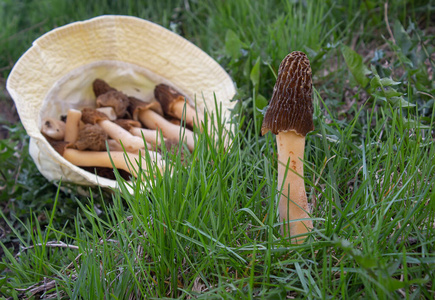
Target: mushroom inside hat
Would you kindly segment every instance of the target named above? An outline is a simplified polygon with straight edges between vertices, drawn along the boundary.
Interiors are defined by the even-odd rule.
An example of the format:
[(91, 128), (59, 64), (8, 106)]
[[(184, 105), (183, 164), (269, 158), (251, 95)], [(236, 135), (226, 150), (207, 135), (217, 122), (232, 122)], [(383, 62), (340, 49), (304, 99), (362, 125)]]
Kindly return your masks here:
[(67, 115), (65, 125), (65, 133), (64, 140), (71, 143), (74, 143), (77, 139), (79, 135), (80, 126), (81, 118), (82, 115), (80, 110), (73, 109), (69, 109), (67, 113)]
[[(312, 89), (310, 62), (304, 53), (296, 51), (288, 54), (280, 64), (278, 75), (271, 100), (263, 121), (262, 130), (263, 135), (270, 131), (276, 135), (278, 155), (278, 187), (282, 188), (282, 193), (279, 200), (279, 214), (280, 220), (283, 224), (282, 229), (284, 235), (289, 235), (295, 243), (300, 243), (306, 238), (302, 235), (312, 229), (312, 222), (309, 218), (309, 211), (303, 176), (304, 174), (303, 163), (306, 134), (314, 129), (313, 120), (313, 106), (311, 97)], [(302, 219), (301, 221), (290, 221)]]
[(51, 118), (44, 118), (42, 122), (42, 126), (41, 131), (44, 135), (55, 140), (63, 140), (65, 136), (65, 122)]
[[(61, 141), (52, 141), (51, 144), (54, 149), (69, 162), (80, 167), (90, 167), (113, 168), (114, 165), (118, 169), (126, 171), (136, 177), (137, 177), (138, 167), (141, 166), (144, 171), (147, 171), (149, 167), (143, 155), (138, 155), (121, 151), (113, 151), (109, 153), (106, 151), (85, 151), (69, 148), (69, 143)], [(155, 162), (160, 172), (164, 169), (164, 162), (159, 154), (155, 152), (150, 152), (150, 157), (154, 164)]]
[(130, 103), (130, 108), (131, 114), (134, 120), (138, 120), (146, 127), (150, 129), (157, 130), (161, 130), (164, 137), (175, 141), (179, 141), (181, 136), (184, 136), (184, 141), (190, 151), (194, 150), (195, 141), (193, 132), (189, 129), (183, 128), (172, 123), (167, 120), (162, 116), (163, 114), (160, 104), (158, 102), (154, 101), (150, 103), (146, 103), (134, 97), (129, 97)]
[(117, 118), (122, 118), (126, 114), (129, 103), (128, 97), (123, 93), (119, 91), (113, 90), (112, 90), (98, 96), (96, 100), (96, 102), (97, 108), (108, 107), (112, 107), (115, 113)]
[(155, 87), (154, 92), (155, 99), (160, 103), (162, 107), (164, 112), (168, 115), (176, 118), (180, 120), (185, 120), (186, 124), (192, 128), (195, 126), (202, 129), (201, 125), (204, 121), (204, 117), (202, 113), (191, 107), (187, 101), (185, 96), (180, 93), (173, 88), (165, 84), (160, 84)]
[(107, 134), (113, 139), (117, 141), (120, 141), (128, 152), (135, 152), (140, 149), (144, 149), (146, 147), (150, 149), (153, 147), (146, 143), (142, 138), (135, 136), (115, 123), (109, 120), (105, 114), (99, 112), (92, 108), (84, 108), (82, 111), (82, 122), (92, 124), (97, 124), (102, 127)]
[(85, 124), (81, 130), (79, 131), (78, 136), (76, 140), (73, 145), (75, 149), (80, 150), (106, 151), (106, 141), (108, 137), (107, 133), (97, 124)]
[(103, 80), (98, 78), (94, 80), (92, 85), (95, 96), (97, 97), (110, 91), (116, 91), (116, 89), (112, 87), (106, 82)]
[(153, 145), (159, 145), (161, 144), (159, 132), (156, 130), (144, 128), (141, 127), (141, 122), (130, 119), (119, 119), (115, 121), (114, 122), (123, 128), (128, 131), (133, 135), (138, 137), (143, 138), (149, 143)]

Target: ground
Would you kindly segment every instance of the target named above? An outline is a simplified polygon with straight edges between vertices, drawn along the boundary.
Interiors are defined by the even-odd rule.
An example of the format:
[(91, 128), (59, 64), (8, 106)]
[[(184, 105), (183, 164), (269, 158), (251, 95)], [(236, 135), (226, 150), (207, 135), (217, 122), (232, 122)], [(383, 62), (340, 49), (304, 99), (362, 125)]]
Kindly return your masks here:
[(4, 89), (5, 83), (5, 79), (0, 76), (0, 139), (4, 139), (8, 137), (8, 130), (4, 126), (18, 122), (19, 118), (17, 113), (16, 108), (8, 92)]

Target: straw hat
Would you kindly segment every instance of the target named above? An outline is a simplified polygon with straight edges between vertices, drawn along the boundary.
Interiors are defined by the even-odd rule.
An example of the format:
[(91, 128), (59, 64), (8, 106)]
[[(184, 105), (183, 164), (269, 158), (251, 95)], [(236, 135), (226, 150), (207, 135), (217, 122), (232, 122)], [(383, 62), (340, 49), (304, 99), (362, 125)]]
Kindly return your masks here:
[(229, 75), (207, 54), (187, 40), (160, 26), (145, 20), (128, 16), (101, 16), (85, 21), (77, 22), (52, 30), (36, 40), (31, 47), (18, 61), (11, 72), (7, 82), (7, 88), (15, 103), (22, 123), (30, 138), (30, 154), (40, 171), (48, 180), (68, 182), (83, 185), (98, 185), (102, 187), (117, 187), (116, 181), (94, 175), (68, 162), (51, 147), (40, 131), (43, 117), (58, 118), (67, 113), (68, 109), (95, 105), (95, 97), (92, 91), (92, 83), (95, 78), (102, 78), (111, 85), (127, 94), (146, 100), (150, 99), (155, 85), (161, 83), (171, 84), (197, 104), (201, 111), (205, 106), (210, 112), (215, 109), (215, 98), (221, 103), (223, 116), (228, 117), (234, 104), (231, 100), (235, 94), (235, 87)]

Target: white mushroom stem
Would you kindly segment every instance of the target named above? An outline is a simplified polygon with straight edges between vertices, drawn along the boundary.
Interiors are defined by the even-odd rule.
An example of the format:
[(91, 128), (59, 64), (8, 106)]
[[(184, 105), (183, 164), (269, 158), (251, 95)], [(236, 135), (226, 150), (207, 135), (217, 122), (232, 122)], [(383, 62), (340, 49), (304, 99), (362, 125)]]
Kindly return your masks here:
[(157, 113), (151, 110), (147, 109), (148, 110), (141, 110), (138, 115), (139, 120), (148, 128), (157, 130), (161, 130), (163, 135), (168, 139), (179, 141), (180, 137), (184, 135), (184, 141), (187, 145), (189, 150), (192, 151), (194, 150), (194, 144), (195, 144), (193, 132), (189, 130), (173, 124), (168, 121), (163, 117)]
[[(118, 142), (112, 139), (107, 139), (109, 140), (106, 140), (108, 148), (107, 147), (105, 148), (111, 152), (114, 151), (126, 152), (134, 154), (139, 155), (139, 151), (143, 156), (144, 154), (144, 149), (139, 149), (132, 152), (127, 151), (127, 149), (122, 148), (122, 145)], [(158, 155), (157, 151), (158, 157), (161, 157), (159, 153)]]
[[(145, 169), (147, 165), (146, 161), (143, 156), (141, 157), (139, 155), (131, 154), (127, 154), (123, 152), (119, 151), (110, 152), (110, 156), (108, 152), (86, 151), (81, 151), (73, 149), (64, 149), (63, 157), (70, 162), (75, 165), (82, 167), (103, 167), (112, 168), (114, 165), (117, 169), (121, 169), (128, 172), (136, 177), (137, 177), (138, 168), (137, 167), (140, 159), (142, 159), (141, 167)], [(161, 160), (154, 160), (158, 165), (159, 170), (162, 171), (165, 163)], [(151, 159), (158, 157), (157, 155), (158, 154), (154, 155), (150, 152)]]
[(124, 147), (128, 152), (134, 152), (140, 149), (144, 149), (144, 147), (151, 148), (153, 147), (147, 143), (144, 145), (144, 140), (141, 138), (133, 135), (129, 132), (113, 122), (109, 120), (101, 120), (97, 122), (105, 131), (111, 138), (117, 141), (120, 141)]
[(96, 108), (96, 110), (103, 113), (107, 116), (110, 121), (115, 121), (117, 118), (117, 116), (113, 108), (111, 107), (98, 107), (100, 108)]
[(124, 151), (120, 143), (115, 140), (111, 139), (107, 139), (106, 142), (107, 142), (108, 150), (110, 150), (110, 152), (119, 151)]
[(187, 124), (193, 128), (195, 126), (201, 129), (202, 131), (202, 123), (204, 122), (204, 118), (203, 114), (198, 111), (198, 112), (192, 107), (187, 103), (183, 101), (174, 101), (171, 108), (172, 108), (173, 114), (177, 116), (181, 120), (185, 120), (186, 124)]
[(62, 121), (56, 119), (50, 118), (45, 118), (44, 120), (43, 118), (41, 132), (47, 136), (55, 140), (63, 140), (65, 135), (65, 123)]
[[(309, 212), (303, 176), (304, 172), (303, 167), (303, 163), (305, 143), (305, 137), (297, 134), (293, 131), (287, 132), (280, 132), (276, 135), (278, 155), (278, 187), (283, 189), (279, 202), (279, 211), (280, 221), (284, 223), (282, 228), (285, 235), (289, 234), (292, 237), (296, 235), (300, 235), (308, 232), (313, 226), (311, 220), (306, 220), (287, 223), (286, 220), (293, 220), (309, 218), (308, 211)], [(292, 240), (300, 244), (305, 239), (304, 235)], [(287, 164), (289, 168), (287, 171)]]
[(67, 116), (65, 126), (65, 133), (64, 140), (71, 143), (77, 142), (76, 141), (79, 135), (81, 118), (82, 114), (81, 111), (74, 109), (69, 109), (67, 113)]
[(155, 145), (160, 145), (161, 143), (160, 139), (162, 138), (157, 130), (142, 128), (137, 127), (133, 127), (130, 129), (130, 133), (136, 136), (141, 137), (143, 136), (146, 141)]

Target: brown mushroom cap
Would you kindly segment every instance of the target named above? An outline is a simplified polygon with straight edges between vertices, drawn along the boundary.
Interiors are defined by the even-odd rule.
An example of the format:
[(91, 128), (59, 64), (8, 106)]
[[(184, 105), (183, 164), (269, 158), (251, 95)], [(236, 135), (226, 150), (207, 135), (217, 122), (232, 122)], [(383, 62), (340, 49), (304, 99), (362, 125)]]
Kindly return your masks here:
[(95, 79), (93, 83), (93, 90), (96, 97), (97, 97), (110, 91), (116, 91), (116, 89), (112, 87), (103, 80), (101, 79)]
[(87, 124), (96, 124), (100, 121), (104, 120), (108, 120), (108, 117), (103, 113), (96, 110), (92, 108), (83, 108), (82, 111), (82, 121)]
[(58, 152), (62, 157), (64, 152), (64, 150), (68, 147), (66, 146), (70, 146), (70, 143), (65, 141), (58, 141), (50, 139), (47, 139), (50, 144), (56, 152)]
[(160, 103), (164, 112), (169, 115), (173, 116), (172, 111), (172, 106), (175, 101), (183, 101), (184, 104), (184, 101), (185, 97), (177, 91), (171, 87), (165, 84), (160, 84), (155, 87), (154, 92), (155, 99)]
[(46, 137), (49, 137), (56, 140), (63, 140), (65, 135), (65, 122), (56, 119), (50, 118), (45, 118), (42, 123), (41, 133)]
[(98, 125), (89, 124), (85, 124), (83, 128), (79, 131), (78, 140), (74, 143), (74, 147), (79, 150), (106, 151), (106, 141), (108, 137), (107, 133)]
[(150, 109), (159, 114), (159, 115), (163, 115), (162, 107), (161, 106), (159, 102), (155, 101), (148, 103), (134, 97), (128, 97), (129, 101), (129, 111), (133, 119), (137, 121), (139, 119), (138, 116), (139, 112), (142, 110)]
[(263, 135), (270, 131), (275, 134), (281, 132), (294, 131), (298, 134), (304, 136), (309, 132), (314, 130), (313, 117), (312, 90), (311, 69), (309, 61), (307, 57), (303, 52), (296, 51), (287, 55), (281, 63), (279, 68), (277, 80), (273, 90), (273, 94), (264, 118), (261, 131)]
[(127, 111), (127, 109), (129, 105), (129, 101), (128, 96), (121, 92), (120, 91), (112, 90), (98, 96), (96, 100), (96, 103), (97, 107), (112, 107), (114, 110), (118, 118), (123, 117)]
[(133, 127), (141, 127), (141, 123), (138, 121), (133, 120), (129, 119), (118, 119), (113, 122), (115, 123), (124, 129), (128, 131)]

